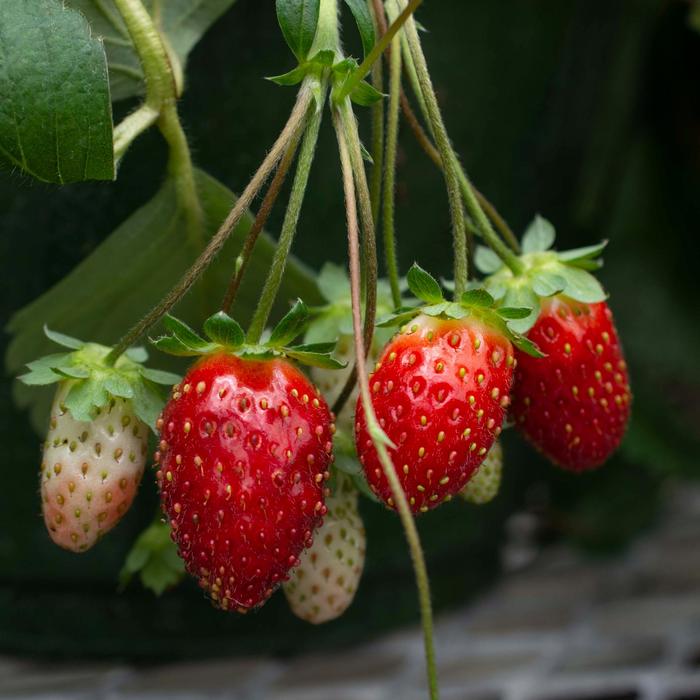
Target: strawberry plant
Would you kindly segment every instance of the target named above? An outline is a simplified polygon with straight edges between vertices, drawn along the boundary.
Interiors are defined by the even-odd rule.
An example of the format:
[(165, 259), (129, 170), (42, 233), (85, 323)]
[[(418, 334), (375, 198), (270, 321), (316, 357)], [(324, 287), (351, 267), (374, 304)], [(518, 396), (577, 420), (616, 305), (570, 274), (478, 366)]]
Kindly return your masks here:
[[(523, 435), (551, 464), (579, 473), (601, 468), (621, 445), (631, 414), (632, 396), (626, 359), (612, 316), (615, 304), (595, 277), (604, 243), (562, 252), (554, 247), (554, 227), (538, 215), (519, 241), (503, 217), (470, 180), (443, 118), (415, 15), (421, 0), (275, 0), (277, 23), (291, 54), (270, 83), (295, 95), (278, 137), (249, 157), (260, 161), (237, 197), (195, 165), (179, 113), (188, 56), (200, 35), (234, 3), (230, 0), (167, 3), (115, 0), (107, 7), (87, 0), (42, 0), (30, 11), (8, 2), (0, 11), (0, 33), (8, 55), (0, 93), (14, 109), (0, 108), (0, 144), (4, 161), (40, 181), (62, 184), (119, 178), (138, 140), (154, 128), (167, 146), (166, 178), (158, 191), (68, 275), (11, 318), (7, 365), (16, 375), (26, 363), (14, 396), (45, 439), (40, 467), (41, 502), (49, 538), (75, 553), (98, 548), (131, 507), (145, 468), (159, 495), (159, 513), (132, 545), (121, 574), (124, 587), (135, 577), (153, 591), (166, 596), (189, 575), (222, 614), (256, 613), (281, 588), (294, 616), (318, 625), (342, 616), (362, 589), (365, 552), (372, 552), (372, 532), (363, 526), (362, 510), (387, 507), (401, 524), (416, 577), (430, 698), (438, 697), (430, 580), (418, 527), (457, 495), (463, 512), (497, 499), (515, 465), (500, 444), (505, 431)], [(402, 274), (399, 252), (409, 238), (399, 224), (397, 177), (401, 117), (443, 175), (443, 206), (451, 226), (451, 279), (437, 280), (416, 262)], [(297, 238), (308, 238), (306, 213), (320, 202), (310, 180), (316, 156), (325, 156), (324, 119), (335, 137), (335, 170), (323, 174), (342, 190), (345, 218), (315, 237), (316, 244), (342, 235), (347, 242), (346, 265), (326, 264), (316, 278), (292, 253)], [(346, 54), (339, 18), (343, 5), (358, 31), (360, 59)], [(139, 103), (114, 125), (115, 103), (127, 97)], [(283, 202), (277, 239), (265, 232)], [(422, 235), (417, 256), (431, 254), (430, 230)], [(365, 146), (360, 125), (372, 127)]]

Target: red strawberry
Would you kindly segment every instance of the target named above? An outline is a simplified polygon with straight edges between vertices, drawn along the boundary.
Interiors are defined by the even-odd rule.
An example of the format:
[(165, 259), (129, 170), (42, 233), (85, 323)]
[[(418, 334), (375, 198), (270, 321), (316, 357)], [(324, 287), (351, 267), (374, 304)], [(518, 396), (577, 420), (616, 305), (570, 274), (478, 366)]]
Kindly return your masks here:
[(540, 451), (560, 467), (579, 472), (599, 466), (617, 449), (623, 437), (630, 414), (631, 396), (626, 364), (610, 310), (605, 302), (586, 304), (559, 295), (543, 302), (541, 316), (528, 334), (528, 338), (538, 344), (547, 357), (538, 360), (518, 351), (518, 368), (514, 387), (512, 412), (517, 426)]
[[(379, 423), (396, 447), (389, 452), (413, 512), (424, 512), (447, 500), (460, 491), (478, 467), (500, 433), (513, 376), (514, 358), (512, 344), (502, 332), (473, 316), (459, 320), (438, 318), (421, 314), (408, 323), (387, 346), (370, 380), (373, 404)], [(394, 507), (390, 489), (368, 432), (364, 410), (358, 401), (356, 419), (356, 447), (370, 486), (390, 507)]]
[(161, 437), (158, 478), (163, 509), (171, 523), (174, 539), (188, 571), (196, 577), (218, 607), (244, 612), (264, 602), (298, 562), (301, 551), (312, 543), (312, 532), (319, 526), (326, 511), (324, 503), (324, 483), (331, 458), (333, 427), (328, 407), (308, 379), (285, 359), (256, 360), (218, 352), (197, 362), (174, 392), (158, 423)]

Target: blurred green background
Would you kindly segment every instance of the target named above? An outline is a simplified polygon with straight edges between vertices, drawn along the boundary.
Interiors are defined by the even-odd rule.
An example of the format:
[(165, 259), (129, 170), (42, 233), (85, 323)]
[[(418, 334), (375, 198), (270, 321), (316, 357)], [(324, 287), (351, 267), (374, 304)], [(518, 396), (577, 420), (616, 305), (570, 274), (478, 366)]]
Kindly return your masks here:
[[(506, 471), (503, 491), (494, 504), (478, 509), (454, 502), (420, 519), (438, 609), (462, 603), (497, 577), (504, 522), (515, 510), (531, 510), (540, 518), (539, 539), (568, 538), (595, 556), (615, 556), (640, 530), (653, 525), (660, 497), (669, 479), (694, 479), (699, 472), (700, 383), (697, 263), (700, 242), (700, 34), (692, 27), (690, 3), (654, 0), (476, 0), (445, 2), (427, 0), (418, 17), (428, 29), (424, 43), (452, 137), (472, 178), (519, 233), (538, 211), (556, 224), (560, 249), (611, 238), (602, 274), (628, 355), (635, 398), (633, 422), (621, 452), (598, 473), (575, 477), (546, 465), (509, 430), (505, 437)], [(4, 448), (0, 497), (0, 651), (74, 655), (142, 657), (203, 655), (230, 651), (287, 653), (348, 643), (418, 618), (409, 560), (396, 518), (368, 502), (362, 503), (369, 537), (367, 570), (355, 604), (342, 620), (316, 630), (293, 618), (279, 594), (260, 612), (242, 619), (214, 611), (190, 582), (156, 600), (136, 583), (118, 595), (117, 574), (133, 539), (150, 520), (156, 504), (154, 484), (146, 477), (139, 502), (120, 527), (95, 550), (79, 557), (56, 549), (45, 534), (36, 490), (40, 440), (11, 399), (11, 376), (0, 383), (0, 443)], [(283, 123), (295, 94), (262, 79), (293, 67), (276, 25), (273, 1), (239, 0), (200, 42), (191, 56), (182, 113), (197, 164), (236, 192), (241, 190)], [(166, 153), (157, 133), (149, 133), (129, 151), (115, 183), (50, 187), (17, 173), (0, 172), (0, 317), (3, 321), (55, 284), (159, 188)], [(441, 177), (403, 130), (398, 179), (399, 254), (404, 271), (414, 259), (436, 274), (450, 275), (449, 216)], [(330, 127), (326, 122), (294, 251), (307, 264), (318, 269), (327, 258), (343, 263), (346, 244), (336, 150)], [(346, 44), (357, 56), (359, 42), (350, 22), (346, 23)], [(275, 235), (283, 213), (276, 209), (267, 228)], [(115, 116), (124, 116), (136, 103), (118, 103)], [(367, 139), (369, 114), (359, 116)]]

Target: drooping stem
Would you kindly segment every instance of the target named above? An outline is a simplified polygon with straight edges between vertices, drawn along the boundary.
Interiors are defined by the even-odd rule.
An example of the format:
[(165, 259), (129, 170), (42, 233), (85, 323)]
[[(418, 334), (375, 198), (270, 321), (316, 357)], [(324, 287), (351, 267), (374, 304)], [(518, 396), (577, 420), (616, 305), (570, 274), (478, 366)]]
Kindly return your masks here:
[(420, 41), (414, 20), (410, 17), (405, 26), (406, 36), (422, 93), (425, 100), (431, 129), (435, 136), (436, 144), (444, 166), (443, 170), (451, 215), (454, 250), (454, 263), (455, 293), (458, 298), (466, 289), (468, 277), (468, 256), (464, 215), (457, 163), (439, 107), (426, 62), (420, 45)]
[(387, 444), (391, 444), (386, 435), (379, 425), (372, 405), (365, 362), (362, 332), (360, 282), (360, 247), (355, 192), (351, 160), (347, 145), (343, 138), (338, 139), (345, 197), (348, 232), (349, 265), (350, 273), (354, 339), (356, 362), (362, 405), (366, 417), (369, 433), (389, 483), (410, 551), (417, 584), (423, 630), (428, 681), (431, 700), (437, 700), (439, 696), (433, 637), (432, 609), (428, 576), (420, 540), (410, 508), (387, 449)]
[(295, 156), (301, 134), (297, 134), (290, 143), (271, 182), (265, 197), (262, 202), (255, 219), (247, 235), (239, 257), (237, 266), (228, 287), (221, 306), (222, 311), (228, 313), (234, 302), (250, 261), (256, 242), (266, 223), (279, 194)]
[(408, 20), (422, 2), (424, 0), (411, 0), (397, 18), (375, 44), (372, 49), (335, 97), (336, 102), (340, 103), (353, 92), (363, 79), (367, 76), (375, 62), (379, 59), (391, 42), (394, 36)]
[[(379, 217), (381, 201), (383, 170), (384, 144), (384, 100), (378, 100), (372, 107), (372, 148), (371, 153), (373, 162), (370, 187), (373, 219), (376, 228), (379, 224)], [(378, 92), (383, 93), (383, 61), (377, 60), (372, 67), (372, 85)], [(381, 23), (383, 19), (383, 9), (379, 2), (379, 8), (369, 0), (370, 8), (377, 33), (381, 34)]]
[(383, 208), (383, 235), (386, 271), (389, 279), (394, 307), (398, 308), (401, 304), (401, 296), (396, 246), (395, 221), (395, 187), (399, 125), (399, 105), (401, 90), (401, 82), (402, 60), (400, 45), (401, 38), (397, 36), (393, 40), (391, 45), (390, 60), (389, 101), (388, 109), (384, 185)]
[(299, 91), (296, 103), (284, 128), (253, 177), (216, 233), (192, 266), (166, 296), (145, 316), (127, 332), (106, 358), (109, 363), (114, 363), (119, 356), (134, 343), (139, 340), (146, 331), (163, 317), (189, 290), (203, 272), (215, 258), (242, 217), (299, 130), (305, 127), (310, 104), (313, 98), (312, 90), (306, 82)]
[[(369, 190), (365, 174), (357, 125), (349, 100), (347, 98), (334, 114), (334, 123), (338, 140), (343, 142), (349, 154), (358, 200), (360, 204), (360, 214), (364, 234), (362, 240), (362, 253), (365, 264), (360, 272), (364, 271), (365, 313), (363, 332), (364, 358), (368, 356), (372, 344), (376, 314), (378, 265), (377, 261), (375, 232)], [(357, 361), (348, 376), (342, 389), (332, 407), (333, 412), (337, 415), (350, 397), (358, 379)]]
[(279, 238), (267, 278), (247, 334), (247, 341), (252, 344), (258, 343), (264, 330), (282, 281), (287, 261), (295, 235), (314, 157), (323, 113), (323, 109), (316, 109), (311, 117), (302, 142), (295, 176)]
[(142, 133), (155, 124), (159, 117), (159, 113), (151, 104), (145, 103), (127, 116), (115, 127), (113, 139), (114, 143), (114, 154), (115, 162), (117, 165), (133, 141)]

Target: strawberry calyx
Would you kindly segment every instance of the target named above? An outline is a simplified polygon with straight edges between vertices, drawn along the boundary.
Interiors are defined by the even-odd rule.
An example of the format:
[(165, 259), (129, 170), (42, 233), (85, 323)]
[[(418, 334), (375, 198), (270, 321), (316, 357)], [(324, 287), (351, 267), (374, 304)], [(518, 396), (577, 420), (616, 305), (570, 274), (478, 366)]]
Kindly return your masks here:
[(475, 264), (482, 273), (489, 275), (484, 281), (484, 286), (498, 303), (506, 307), (518, 307), (532, 309), (528, 315), (512, 321), (511, 327), (519, 333), (527, 333), (535, 324), (541, 311), (541, 300), (560, 294), (583, 303), (597, 303), (605, 300), (607, 295), (600, 283), (591, 273), (602, 266), (600, 255), (607, 244), (607, 240), (598, 244), (561, 252), (552, 250), (555, 240), (555, 228), (549, 221), (538, 215), (526, 230), (522, 240), (522, 253), (519, 258), (523, 265), (523, 273), (515, 275), (490, 249), (478, 246), (475, 257)]
[(277, 358), (291, 358), (304, 365), (329, 369), (343, 369), (347, 364), (338, 361), (332, 355), (337, 342), (319, 342), (289, 345), (303, 333), (309, 321), (310, 315), (308, 308), (302, 300), (298, 299), (290, 310), (272, 330), (267, 341), (263, 343), (247, 343), (243, 329), (240, 324), (223, 311), (218, 312), (207, 319), (202, 326), (205, 339), (185, 323), (169, 315), (164, 318), (163, 323), (169, 334), (151, 340), (152, 344), (161, 351), (172, 355), (189, 357), (211, 355), (223, 352), (244, 358), (261, 360)]
[(61, 382), (71, 382), (71, 387), (63, 403), (76, 421), (91, 422), (98, 411), (116, 397), (131, 401), (135, 414), (155, 431), (155, 422), (165, 402), (165, 394), (161, 386), (171, 386), (180, 380), (179, 375), (143, 366), (149, 357), (147, 351), (141, 347), (130, 348), (112, 365), (106, 361), (112, 348), (97, 343), (87, 342), (53, 331), (45, 326), (44, 331), (48, 338), (69, 351), (47, 355), (27, 364), (28, 372), (17, 378), (25, 384), (32, 386), (44, 386)]
[(470, 317), (479, 321), (503, 335), (519, 349), (535, 357), (544, 357), (537, 345), (512, 328), (511, 323), (531, 315), (531, 308), (518, 306), (498, 305), (495, 298), (485, 288), (471, 288), (452, 301), (446, 299), (438, 281), (415, 262), (406, 276), (409, 289), (420, 302), (419, 305), (403, 307), (378, 320), (378, 327), (405, 326), (421, 313), (436, 318), (460, 320)]

